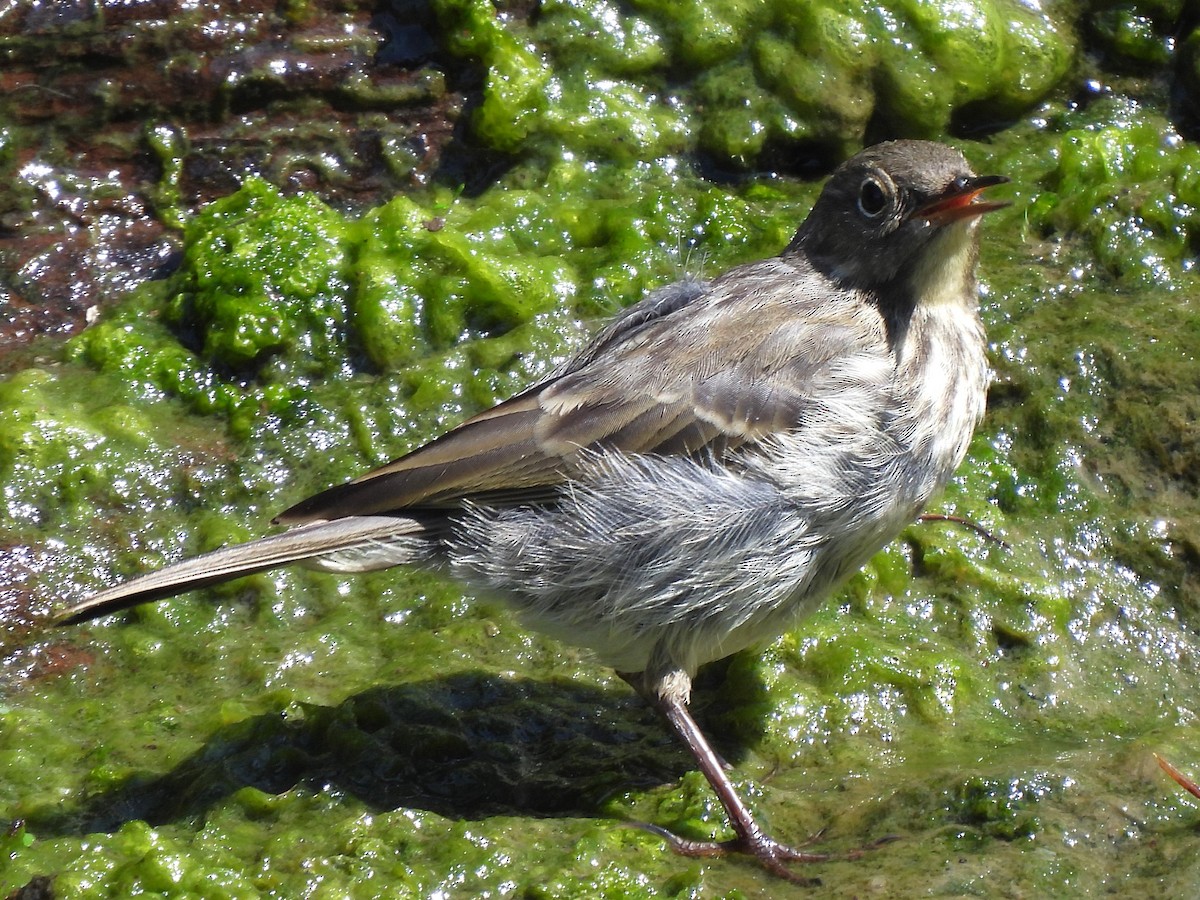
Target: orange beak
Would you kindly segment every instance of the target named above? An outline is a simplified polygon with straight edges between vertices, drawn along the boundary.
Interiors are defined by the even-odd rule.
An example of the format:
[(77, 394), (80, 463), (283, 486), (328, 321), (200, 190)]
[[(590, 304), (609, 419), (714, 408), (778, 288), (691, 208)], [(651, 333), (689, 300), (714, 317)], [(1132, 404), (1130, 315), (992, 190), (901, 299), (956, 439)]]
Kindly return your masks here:
[(923, 218), (935, 225), (944, 225), (957, 221), (974, 217), (1010, 205), (1009, 201), (982, 201), (977, 199), (986, 188), (1005, 183), (1011, 180), (1004, 176), (979, 176), (954, 182), (943, 195), (913, 212), (914, 217)]

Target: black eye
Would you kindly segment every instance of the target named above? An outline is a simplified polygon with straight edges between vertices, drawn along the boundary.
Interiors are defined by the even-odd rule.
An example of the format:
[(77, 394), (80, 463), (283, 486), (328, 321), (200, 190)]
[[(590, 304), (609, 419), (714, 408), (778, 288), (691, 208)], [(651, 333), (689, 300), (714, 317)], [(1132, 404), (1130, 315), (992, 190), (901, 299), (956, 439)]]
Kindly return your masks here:
[(861, 213), (868, 218), (876, 218), (883, 213), (887, 205), (887, 197), (883, 188), (874, 177), (866, 177), (860, 186), (860, 191), (857, 204)]

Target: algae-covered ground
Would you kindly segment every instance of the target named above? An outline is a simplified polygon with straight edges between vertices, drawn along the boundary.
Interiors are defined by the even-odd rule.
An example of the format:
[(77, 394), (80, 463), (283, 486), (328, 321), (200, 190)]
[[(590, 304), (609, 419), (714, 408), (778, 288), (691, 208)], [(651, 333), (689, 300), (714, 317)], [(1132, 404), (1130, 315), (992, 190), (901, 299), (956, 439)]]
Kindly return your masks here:
[[(160, 143), (159, 216), (174, 223), (180, 255), (171, 275), (110, 298), (89, 327), (38, 339), (4, 362), (0, 391), (0, 895), (78, 898), (960, 896), (1195, 896), (1200, 890), (1200, 804), (1158, 769), (1155, 753), (1200, 776), (1200, 425), (1200, 153), (1190, 101), (1200, 77), (1197, 11), (1178, 2), (1080, 6), (1011, 3), (545, 2), (534, 8), (439, 0), (411, 18), (438, 48), (434, 66), (472, 68), (480, 84), (458, 121), (458, 140), (501, 165), (481, 191), (435, 176), (366, 211), (339, 212), (316, 197), (249, 174), (237, 191), (194, 210), (182, 202), (173, 142)], [(728, 836), (719, 807), (687, 756), (625, 685), (578, 650), (520, 630), (506, 610), (426, 574), (391, 571), (352, 579), (292, 570), (260, 575), (63, 631), (44, 625), (53, 609), (120, 578), (220, 544), (268, 533), (271, 515), (306, 495), (394, 457), (545, 374), (600, 318), (668, 280), (779, 252), (833, 164), (866, 142), (900, 135), (949, 139), (983, 172), (1010, 175), (1010, 207), (985, 218), (981, 272), (994, 375), (988, 414), (959, 477), (933, 509), (969, 517), (1006, 543), (949, 524), (916, 524), (793, 633), (702, 672), (694, 707), (756, 813), (776, 836), (840, 855), (803, 871), (820, 885), (791, 886), (740, 860), (684, 861), (630, 822), (649, 822), (693, 837)], [(0, 165), (19, 157), (20, 133), (5, 128), (1, 148)], [(303, 16), (303, 3), (263, 14)]]

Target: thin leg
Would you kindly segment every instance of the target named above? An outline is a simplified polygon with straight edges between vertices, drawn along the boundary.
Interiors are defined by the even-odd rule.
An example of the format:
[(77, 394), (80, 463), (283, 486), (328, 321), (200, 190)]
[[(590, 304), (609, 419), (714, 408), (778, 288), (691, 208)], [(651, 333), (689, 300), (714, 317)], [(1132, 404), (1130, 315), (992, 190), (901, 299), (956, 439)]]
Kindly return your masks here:
[(809, 881), (799, 877), (785, 866), (785, 862), (818, 862), (830, 859), (827, 854), (804, 852), (779, 843), (763, 832), (725, 774), (720, 760), (695, 722), (683, 701), (673, 697), (659, 697), (656, 704), (674, 731), (691, 752), (724, 808), (737, 837), (724, 843), (687, 840), (655, 826), (649, 829), (666, 839), (673, 850), (682, 855), (696, 857), (712, 857), (734, 852), (746, 853), (755, 857), (769, 870), (789, 880), (804, 883)]
[[(631, 823), (664, 839), (675, 853), (692, 857), (714, 857), (736, 852), (752, 855), (769, 871), (792, 882), (812, 886), (819, 880), (803, 878), (789, 869), (784, 863), (803, 863), (827, 861), (836, 857), (829, 854), (807, 852), (779, 843), (763, 832), (725, 774), (727, 766), (711, 747), (688, 710), (691, 685), (690, 675), (667, 662), (640, 673), (617, 673), (663, 714), (673, 731), (688, 748), (720, 801), (737, 836), (729, 841), (700, 841), (683, 838), (661, 827), (644, 823)], [(896, 839), (889, 835), (864, 848), (837, 855), (842, 859), (857, 859), (865, 851)]]
[(966, 518), (954, 515), (927, 513), (919, 516), (918, 521), (922, 523), (937, 522), (947, 522), (963, 526), (971, 530), (981, 537), (993, 543), (1006, 550), (1012, 549), (1006, 541), (994, 535), (982, 526)]

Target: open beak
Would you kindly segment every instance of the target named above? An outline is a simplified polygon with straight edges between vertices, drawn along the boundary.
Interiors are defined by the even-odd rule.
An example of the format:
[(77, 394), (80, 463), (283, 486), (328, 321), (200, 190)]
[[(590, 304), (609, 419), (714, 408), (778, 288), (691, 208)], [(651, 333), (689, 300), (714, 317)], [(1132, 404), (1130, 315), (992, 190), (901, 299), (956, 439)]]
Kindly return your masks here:
[(959, 179), (953, 182), (941, 196), (916, 210), (912, 217), (925, 219), (935, 225), (945, 225), (953, 222), (978, 216), (1010, 205), (1009, 201), (986, 201), (977, 199), (986, 188), (1009, 182), (1008, 177), (996, 175)]

